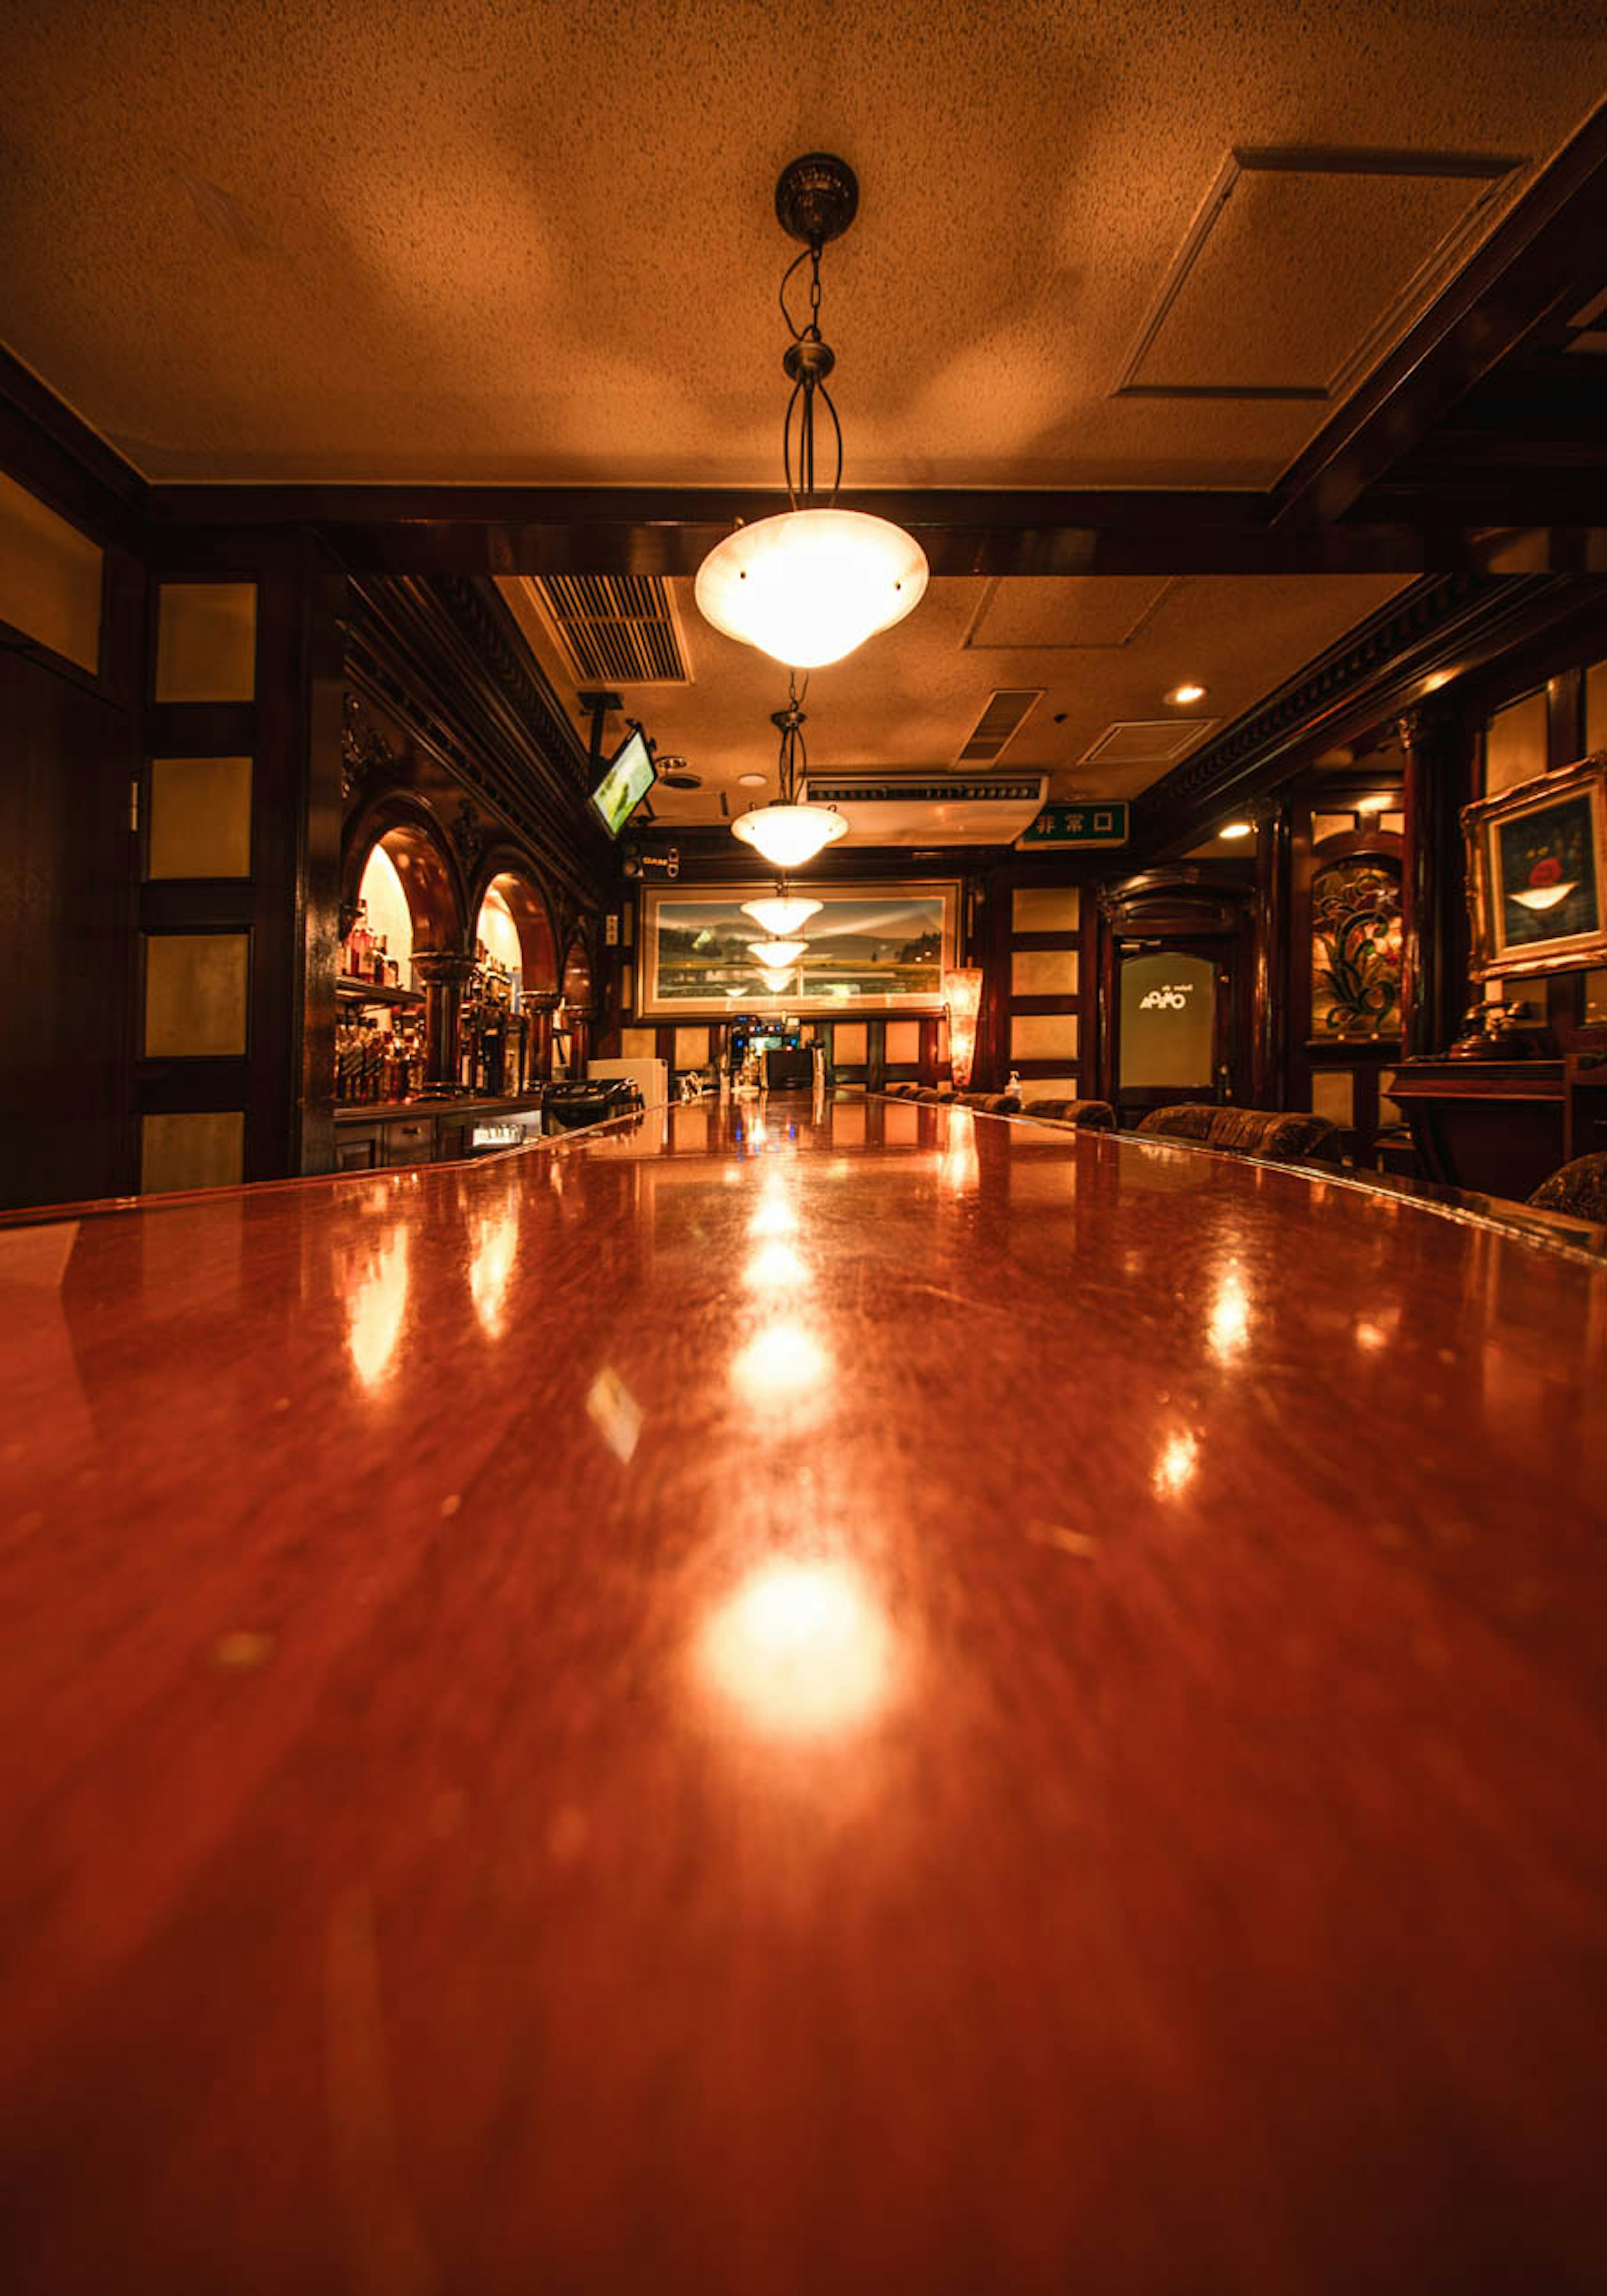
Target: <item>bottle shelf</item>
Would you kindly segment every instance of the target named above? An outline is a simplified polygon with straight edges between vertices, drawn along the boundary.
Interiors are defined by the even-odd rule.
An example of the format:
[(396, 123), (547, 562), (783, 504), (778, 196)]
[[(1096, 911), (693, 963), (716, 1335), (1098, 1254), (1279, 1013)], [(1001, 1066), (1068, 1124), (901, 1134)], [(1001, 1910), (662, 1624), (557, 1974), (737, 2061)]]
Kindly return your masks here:
[(408, 1007), (421, 1005), (424, 1000), (421, 992), (364, 980), (342, 975), (336, 980), (336, 993), (338, 997), (352, 1002), (391, 1007)]

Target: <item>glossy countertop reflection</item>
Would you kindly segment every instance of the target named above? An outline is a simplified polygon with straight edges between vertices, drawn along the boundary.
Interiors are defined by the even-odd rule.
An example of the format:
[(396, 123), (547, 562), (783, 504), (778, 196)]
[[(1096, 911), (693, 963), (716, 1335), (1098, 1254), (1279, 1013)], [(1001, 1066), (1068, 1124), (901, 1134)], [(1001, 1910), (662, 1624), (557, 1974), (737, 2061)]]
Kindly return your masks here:
[(1174, 1147), (852, 1096), (668, 1110), (486, 1162), (173, 1201), (0, 1232), (0, 2129), (8, 2291), (428, 2292), (1210, 2292), (1582, 2290), (1601, 2268), (1603, 1689), (1607, 1269), (1400, 1199)]

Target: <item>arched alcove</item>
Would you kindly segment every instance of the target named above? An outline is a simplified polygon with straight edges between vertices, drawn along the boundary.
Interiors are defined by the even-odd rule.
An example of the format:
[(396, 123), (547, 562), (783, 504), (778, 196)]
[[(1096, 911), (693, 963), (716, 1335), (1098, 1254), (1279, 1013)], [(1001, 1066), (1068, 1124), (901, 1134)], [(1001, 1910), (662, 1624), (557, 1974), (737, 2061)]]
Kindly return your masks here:
[(432, 809), (408, 792), (391, 792), (355, 819), (348, 832), (342, 875), (342, 905), (348, 917), (355, 914), (377, 851), (384, 857), (373, 880), (387, 899), (393, 898), (392, 878), (399, 888), (407, 910), (412, 949), (461, 949), (464, 947), (467, 903), (455, 859)]
[(582, 938), (577, 935), (565, 957), (562, 985), (563, 1004), (572, 1014), (590, 1017), (594, 1009), (594, 988), (590, 952)]
[(560, 977), (552, 921), (544, 898), (525, 873), (500, 857), (493, 856), (479, 882), (475, 908), (476, 935), (499, 960), (519, 972), (523, 992), (551, 995), (560, 987)]

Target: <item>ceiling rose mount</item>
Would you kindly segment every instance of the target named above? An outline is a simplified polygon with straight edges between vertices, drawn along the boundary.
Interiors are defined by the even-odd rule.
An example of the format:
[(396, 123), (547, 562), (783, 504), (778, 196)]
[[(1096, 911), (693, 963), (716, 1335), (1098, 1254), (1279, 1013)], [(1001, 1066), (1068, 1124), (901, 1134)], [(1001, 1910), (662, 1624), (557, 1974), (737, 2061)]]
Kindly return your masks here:
[(841, 235), (856, 219), (860, 192), (855, 172), (846, 161), (831, 153), (813, 152), (791, 160), (783, 170), (776, 185), (775, 202), (777, 219), (789, 235), (808, 246), (817, 248)]
[[(779, 303), (791, 337), (782, 364), (792, 388), (783, 424), (783, 473), (790, 509), (737, 529), (711, 550), (698, 570), (694, 593), (702, 615), (725, 635), (760, 650), (791, 668), (808, 670), (840, 660), (912, 611), (926, 588), (930, 568), (914, 537), (890, 521), (835, 506), (844, 464), (841, 425), (827, 382), (837, 363), (820, 325), (822, 250), (850, 226), (858, 207), (858, 185), (851, 167), (832, 154), (812, 153), (789, 163), (776, 185), (775, 209), (782, 226), (803, 246), (782, 277)], [(808, 266), (808, 311), (803, 324), (795, 319), (786, 299), (795, 275)], [(816, 410), (823, 410), (821, 469), (816, 468)]]

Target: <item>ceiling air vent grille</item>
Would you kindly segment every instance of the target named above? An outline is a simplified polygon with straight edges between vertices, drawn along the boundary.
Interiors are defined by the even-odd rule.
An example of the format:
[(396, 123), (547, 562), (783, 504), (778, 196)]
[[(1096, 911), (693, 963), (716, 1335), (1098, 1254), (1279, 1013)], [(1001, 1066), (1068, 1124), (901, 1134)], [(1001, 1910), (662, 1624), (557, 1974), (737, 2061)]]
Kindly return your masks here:
[(1042, 696), (1044, 689), (995, 691), (957, 758), (958, 763), (985, 763), (997, 758)]
[(831, 806), (858, 804), (945, 805), (1016, 803), (1041, 803), (1044, 788), (1043, 777), (1037, 774), (1013, 778), (960, 779), (950, 772), (927, 778), (905, 775), (896, 776), (853, 775), (835, 769), (807, 775), (807, 797), (809, 803)]
[(529, 586), (543, 610), (559, 647), (578, 685), (685, 684), (690, 682), (680, 632), (666, 581), (658, 576), (557, 575), (532, 578)]

